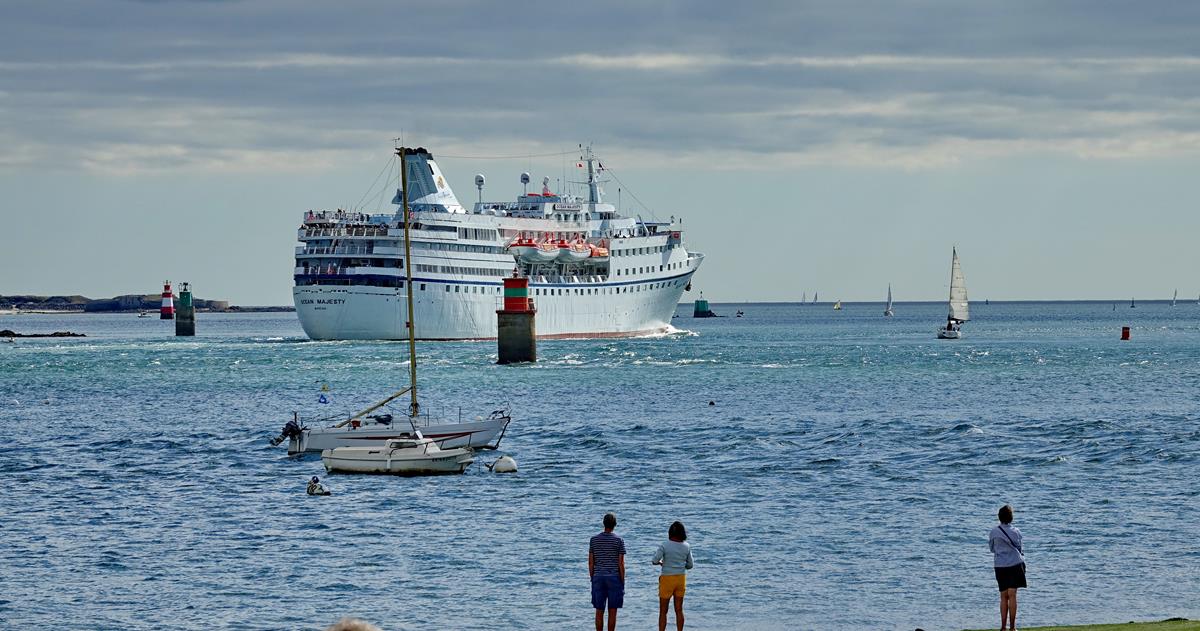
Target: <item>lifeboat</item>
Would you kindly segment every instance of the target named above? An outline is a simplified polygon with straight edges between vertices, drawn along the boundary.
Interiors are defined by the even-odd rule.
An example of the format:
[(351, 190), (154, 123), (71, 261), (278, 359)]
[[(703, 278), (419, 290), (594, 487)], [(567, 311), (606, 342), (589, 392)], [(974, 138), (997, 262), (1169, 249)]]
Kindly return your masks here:
[(565, 243), (559, 243), (557, 257), (560, 262), (574, 262), (581, 261), (590, 257), (592, 253), (591, 247), (585, 243), (577, 243), (569, 244)]
[(537, 244), (531, 239), (522, 238), (514, 241), (508, 248), (509, 252), (519, 259), (526, 260), (530, 258), (531, 253), (537, 249)]
[(590, 258), (595, 259), (607, 259), (609, 256), (609, 250), (605, 247), (594, 245), (589, 245), (590, 251), (591, 251)]
[(557, 243), (547, 242), (539, 245), (531, 251), (526, 253), (524, 260), (532, 262), (547, 262), (556, 259), (559, 255), (559, 247)]

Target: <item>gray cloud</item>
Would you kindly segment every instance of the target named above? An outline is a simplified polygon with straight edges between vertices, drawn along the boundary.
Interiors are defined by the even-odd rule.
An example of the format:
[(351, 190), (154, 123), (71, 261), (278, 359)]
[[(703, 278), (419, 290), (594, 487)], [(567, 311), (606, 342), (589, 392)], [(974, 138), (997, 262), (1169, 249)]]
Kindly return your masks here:
[(309, 3), (269, 2), (76, 2), (11, 4), (0, 32), (0, 140), (6, 147), (0, 166), (47, 165), (125, 172), (177, 168), (234, 169), (322, 165), (382, 144), (401, 128), (463, 151), (506, 153), (568, 147), (583, 139), (619, 149), (632, 157), (692, 159), (718, 145), (748, 157), (771, 155), (773, 165), (800, 162), (890, 163), (917, 167), (985, 155), (1051, 150), (1091, 156), (1163, 155), (1196, 151), (1200, 141), (1193, 114), (1200, 99), (1200, 44), (1193, 35), (1200, 7), (1097, 3), (759, 3), (734, 7), (726, 3), (663, 2), (647, 10), (639, 3), (532, 3), (520, 8), (481, 2), (395, 5), (381, 2)]

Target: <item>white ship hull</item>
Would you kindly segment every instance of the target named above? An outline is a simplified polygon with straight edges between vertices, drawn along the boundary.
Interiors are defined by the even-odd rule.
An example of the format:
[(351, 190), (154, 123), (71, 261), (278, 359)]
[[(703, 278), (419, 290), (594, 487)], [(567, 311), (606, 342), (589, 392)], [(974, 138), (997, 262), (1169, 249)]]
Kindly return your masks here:
[[(542, 285), (531, 283), (531, 294), (537, 310), (535, 324), (538, 338), (607, 337), (626, 337), (666, 332), (680, 300), (694, 272), (694, 266), (690, 272), (664, 280), (652, 279), (629, 283), (606, 284)], [(306, 334), (314, 340), (407, 340), (405, 326), (407, 309), (405, 290), (387, 287), (304, 285), (294, 287), (294, 300), (300, 322)], [(416, 338), (422, 340), (494, 339), (497, 334), (496, 310), (501, 308), (500, 284), (466, 283), (429, 280), (424, 282), (425, 290), (415, 292)]]

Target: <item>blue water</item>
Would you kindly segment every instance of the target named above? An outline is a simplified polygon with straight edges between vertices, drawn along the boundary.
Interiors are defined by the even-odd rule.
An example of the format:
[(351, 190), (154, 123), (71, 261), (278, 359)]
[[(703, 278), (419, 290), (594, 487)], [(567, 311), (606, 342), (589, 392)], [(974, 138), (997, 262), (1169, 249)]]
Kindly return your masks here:
[[(652, 552), (673, 519), (687, 524), (696, 559), (686, 600), (690, 629), (962, 628), (994, 625), (997, 598), (985, 536), (1001, 503), (1012, 502), (1028, 548), (1030, 588), (1020, 595), (1022, 625), (1200, 616), (1200, 306), (1096, 303), (976, 304), (961, 342), (933, 339), (945, 305), (899, 303), (895, 319), (881, 318), (882, 306), (713, 305), (717, 312), (747, 311), (747, 317), (694, 320), (686, 309), (674, 324), (687, 332), (643, 340), (541, 341), (537, 366), (496, 367), (494, 343), (421, 343), (421, 385), (427, 408), (451, 418), (475, 416), (508, 402), (516, 419), (503, 446), (522, 466), (517, 476), (491, 475), (480, 467), (463, 476), (431, 478), (329, 476), (333, 497), (308, 498), (304, 481), (323, 472), (318, 457), (295, 459), (266, 443), (293, 411), (343, 413), (388, 393), (406, 379), (403, 343), (310, 343), (291, 314), (201, 314), (196, 339), (175, 339), (172, 323), (126, 315), (0, 316), (0, 327), (23, 331), (75, 330), (89, 338), (0, 342), (0, 471), (6, 484), (0, 553), (0, 626), (11, 628), (318, 628), (351, 613), (391, 629), (590, 628), (586, 550), (605, 510), (616, 511), (630, 554), (623, 628), (653, 628), (657, 610)], [(316, 404), (321, 384), (329, 384), (332, 405)], [(1117, 339), (1125, 324), (1133, 326), (1131, 342)]]

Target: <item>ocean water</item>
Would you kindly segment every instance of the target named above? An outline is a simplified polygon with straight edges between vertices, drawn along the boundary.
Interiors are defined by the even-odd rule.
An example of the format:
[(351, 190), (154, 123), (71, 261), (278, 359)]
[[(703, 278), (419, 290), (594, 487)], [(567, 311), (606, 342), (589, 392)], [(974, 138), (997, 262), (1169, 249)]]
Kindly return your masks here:
[[(1192, 304), (1028, 303), (975, 304), (963, 341), (934, 340), (945, 305), (898, 303), (896, 318), (881, 318), (882, 305), (713, 305), (720, 314), (744, 309), (746, 317), (695, 320), (682, 308), (675, 334), (643, 339), (540, 342), (538, 365), (496, 366), (494, 342), (419, 344), (420, 381), (426, 408), (450, 418), (471, 417), (508, 404), (515, 419), (501, 447), (521, 464), (519, 475), (492, 475), (479, 466), (462, 476), (427, 478), (325, 476), (318, 457), (291, 458), (267, 443), (292, 413), (345, 414), (402, 386), (406, 378), (404, 343), (308, 342), (292, 314), (199, 314), (198, 337), (175, 339), (172, 323), (126, 315), (0, 315), (0, 329), (84, 332), (89, 338), (0, 342), (0, 473), (7, 489), (0, 518), (0, 626), (8, 628), (159, 628), (314, 629), (355, 614), (389, 629), (591, 628), (586, 546), (606, 510), (616, 511), (629, 553), (627, 595), (620, 628), (654, 628), (656, 569), (648, 561), (673, 519), (686, 523), (696, 559), (686, 599), (689, 629), (943, 629), (993, 626), (998, 601), (986, 539), (998, 506), (1011, 502), (1027, 542), (1030, 587), (1019, 600), (1022, 625), (1200, 616), (1200, 306)], [(306, 497), (305, 481), (319, 474), (335, 491), (331, 498)], [(322, 384), (329, 385), (330, 405), (316, 403)], [(1119, 342), (1120, 326), (1132, 325), (1132, 341)]]

